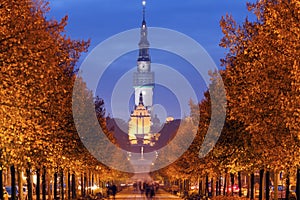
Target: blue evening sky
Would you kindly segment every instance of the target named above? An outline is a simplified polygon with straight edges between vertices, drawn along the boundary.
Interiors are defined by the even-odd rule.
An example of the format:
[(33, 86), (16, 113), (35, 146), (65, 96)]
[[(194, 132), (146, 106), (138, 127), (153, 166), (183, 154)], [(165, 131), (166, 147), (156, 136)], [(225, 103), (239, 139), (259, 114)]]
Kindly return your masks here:
[[(158, 27), (171, 29), (183, 33), (195, 40), (204, 48), (219, 68), (220, 64), (220, 59), (225, 57), (226, 50), (219, 47), (219, 43), (222, 37), (222, 33), (219, 23), (221, 17), (226, 15), (226, 13), (231, 14), (238, 23), (242, 23), (247, 16), (253, 20), (253, 14), (247, 11), (245, 0), (151, 0), (147, 0), (146, 11), (146, 19), (148, 27)], [(73, 39), (91, 39), (91, 43), (88, 53), (83, 55), (80, 60), (79, 65), (86, 59), (91, 51), (101, 42), (114, 35), (127, 30), (140, 27), (142, 19), (142, 9), (141, 0), (50, 0), (50, 12), (46, 15), (49, 19), (53, 18), (58, 20), (67, 14), (69, 18), (65, 33)], [(107, 107), (107, 111), (111, 114), (111, 96), (114, 85), (122, 75), (130, 70), (135, 68), (137, 56), (137, 52), (133, 51), (113, 62), (99, 82), (97, 94), (104, 99)], [(187, 61), (171, 53), (152, 49), (151, 54), (152, 62), (172, 66), (188, 79), (196, 93), (198, 99), (193, 101), (200, 101), (206, 87), (202, 80), (200, 75), (195, 72)], [(159, 85), (155, 87), (154, 96), (154, 104), (162, 104), (166, 116), (174, 116), (178, 118), (183, 115), (189, 115), (187, 110), (183, 113), (179, 113), (178, 108), (178, 101), (175, 93)], [(132, 96), (123, 114), (124, 119), (132, 109), (133, 102)], [(136, 46), (139, 40), (137, 36)], [(133, 91), (132, 87), (127, 89)], [(116, 116), (122, 116), (122, 113)]]

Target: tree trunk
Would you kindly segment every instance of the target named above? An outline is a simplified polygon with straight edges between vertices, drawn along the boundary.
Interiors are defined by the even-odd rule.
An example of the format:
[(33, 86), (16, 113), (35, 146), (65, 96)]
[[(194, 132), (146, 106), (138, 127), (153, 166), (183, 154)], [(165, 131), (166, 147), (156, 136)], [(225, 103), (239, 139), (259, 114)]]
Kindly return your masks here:
[(287, 172), (286, 183), (286, 198), (284, 199), (289, 200), (289, 196), (290, 192), (289, 190), (290, 184), (290, 179), (289, 172)]
[(46, 169), (47, 168), (43, 167), (42, 180), (42, 200), (46, 200)]
[(87, 175), (85, 172), (84, 177), (84, 196), (88, 195), (87, 194), (87, 183), (88, 185), (87, 179)]
[(37, 181), (36, 186), (36, 200), (40, 200), (40, 169), (37, 169), (36, 172)]
[(32, 199), (33, 195), (32, 190), (31, 175), (31, 171), (30, 169), (26, 169), (27, 187), (27, 200), (32, 200), (33, 198)]
[(262, 200), (263, 198), (263, 181), (264, 173), (264, 169), (261, 169), (260, 171), (260, 175), (259, 190), (259, 200)]
[(278, 176), (279, 174), (277, 170), (275, 170), (274, 175), (274, 200), (277, 200), (278, 198)]
[(67, 177), (67, 184), (68, 190), (66, 191), (68, 191), (67, 195), (67, 199), (70, 200), (71, 198), (71, 176), (70, 172), (68, 172)]
[(89, 172), (85, 174), (85, 179), (86, 179), (85, 183), (86, 193), (85, 191), (86, 196), (90, 194), (90, 173)]
[(186, 197), (187, 196), (186, 191), (186, 179), (184, 179), (183, 182), (183, 190), (182, 190), (183, 192), (183, 196)]
[(53, 187), (50, 187), (52, 176), (51, 177), (52, 173), (49, 169), (47, 174), (46, 172), (46, 177), (47, 189), (47, 193), (48, 197), (47, 200), (52, 200), (53, 191)]
[(52, 200), (53, 194), (53, 184), (51, 187), (52, 174), (51, 170), (47, 170), (46, 175), (47, 191), (47, 196), (48, 194), (47, 199), (48, 200)]
[(5, 199), (3, 197), (4, 193), (3, 188), (3, 171), (1, 166), (0, 171), (0, 199)]
[(201, 194), (205, 196), (206, 180), (206, 176), (205, 175), (202, 179), (202, 183)]
[(230, 173), (231, 183), (231, 196), (234, 196), (234, 174), (232, 173)]
[(60, 199), (63, 200), (64, 200), (64, 175), (63, 170), (62, 168), (60, 175), (60, 192), (61, 190), (60, 197), (61, 195)]
[(297, 168), (297, 173), (296, 177), (297, 175), (296, 180), (296, 193), (297, 199), (300, 199), (300, 168)]
[(230, 181), (231, 183), (230, 177), (230, 173), (226, 174), (227, 177), (226, 178), (226, 195), (228, 195), (229, 197), (230, 193)]
[[(94, 174), (92, 174), (91, 188), (93, 188), (94, 184)], [(92, 189), (92, 195), (94, 195), (94, 191)]]
[(81, 196), (84, 197), (84, 181), (83, 174), (81, 174)]
[(268, 169), (266, 172), (266, 200), (269, 200), (270, 198), (270, 173)]
[(214, 197), (214, 180), (215, 179), (211, 178), (211, 197)]
[(219, 194), (219, 179), (217, 179), (216, 182), (216, 191), (215, 195), (218, 196)]
[(219, 184), (219, 195), (221, 195), (222, 183), (221, 177), (220, 175)]
[(201, 188), (202, 190), (202, 181), (199, 177), (198, 182), (198, 195), (201, 195), (202, 193)]
[(227, 174), (225, 174), (224, 178), (224, 182), (223, 193), (224, 197), (225, 196), (227, 191), (226, 192), (227, 186)]
[(18, 191), (19, 193), (18, 200), (22, 200), (24, 199), (23, 190), (23, 185), (22, 174), (22, 170), (17, 170), (18, 184), (19, 191)]
[(241, 172), (238, 172), (238, 181), (239, 193), (239, 197), (242, 197), (242, 187), (241, 176)]
[(208, 177), (208, 175), (206, 175), (205, 181), (206, 179), (205, 184), (205, 196), (208, 197), (209, 195), (209, 185), (208, 180), (209, 182)]
[(250, 196), (250, 190), (251, 180), (249, 174), (246, 175), (247, 182), (246, 180), (247, 184), (246, 182), (247, 186), (247, 189), (246, 198), (248, 198), (249, 200)]
[(249, 198), (250, 198), (250, 192), (251, 178), (250, 179), (249, 174), (246, 175), (247, 181), (247, 192), (246, 197)]
[(11, 200), (16, 200), (16, 181), (15, 172), (15, 168), (13, 164), (10, 168), (11, 176)]
[(255, 191), (254, 188), (254, 179), (255, 181), (254, 177), (254, 173), (251, 173), (250, 178), (251, 176), (251, 187), (250, 191), (251, 189), (250, 198), (252, 200), (254, 200)]
[(76, 194), (76, 178), (74, 172), (72, 175), (72, 199), (76, 199), (77, 195)]
[(54, 188), (53, 186), (54, 194), (54, 200), (55, 200), (59, 199), (57, 197), (57, 181), (58, 175), (56, 171), (54, 174)]
[(179, 179), (179, 193), (182, 194), (182, 189), (183, 191), (182, 186), (182, 181), (183, 180)]

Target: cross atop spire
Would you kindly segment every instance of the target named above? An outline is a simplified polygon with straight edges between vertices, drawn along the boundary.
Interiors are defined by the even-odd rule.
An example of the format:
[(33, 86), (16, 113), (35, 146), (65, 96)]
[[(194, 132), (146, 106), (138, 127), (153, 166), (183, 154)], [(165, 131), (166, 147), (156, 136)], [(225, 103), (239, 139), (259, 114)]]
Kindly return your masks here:
[(143, 21), (145, 21), (145, 12), (146, 4), (146, 0), (144, 0), (142, 1), (143, 9)]

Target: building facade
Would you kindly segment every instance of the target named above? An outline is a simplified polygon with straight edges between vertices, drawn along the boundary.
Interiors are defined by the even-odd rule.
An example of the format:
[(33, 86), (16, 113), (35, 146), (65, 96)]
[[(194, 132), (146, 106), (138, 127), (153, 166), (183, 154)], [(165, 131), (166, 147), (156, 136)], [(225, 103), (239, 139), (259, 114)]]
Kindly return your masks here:
[(151, 139), (151, 116), (149, 112), (143, 103), (143, 97), (142, 93), (140, 93), (139, 100), (139, 104), (132, 113), (130, 117), (129, 128), (129, 139), (131, 143), (131, 144), (142, 145), (150, 145)]

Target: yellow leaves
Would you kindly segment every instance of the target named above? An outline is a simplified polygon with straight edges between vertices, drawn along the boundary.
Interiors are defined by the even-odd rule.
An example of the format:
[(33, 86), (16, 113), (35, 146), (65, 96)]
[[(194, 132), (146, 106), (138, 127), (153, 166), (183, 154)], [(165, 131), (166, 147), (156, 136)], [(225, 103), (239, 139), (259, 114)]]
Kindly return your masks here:
[[(222, 28), (225, 29), (223, 40), (231, 44), (230, 50), (224, 63), (227, 68), (224, 74), (225, 83), (226, 83), (230, 108), (229, 119), (237, 119), (242, 121), (247, 126), (246, 130), (252, 133), (254, 143), (250, 144), (255, 148), (267, 158), (265, 162), (269, 161), (271, 166), (278, 164), (273, 161), (276, 155), (272, 149), (282, 143), (282, 150), (289, 154), (298, 153), (300, 147), (290, 138), (285, 137), (288, 133), (300, 132), (300, 126), (295, 122), (299, 117), (300, 94), (299, 85), (300, 81), (299, 60), (300, 57), (299, 52), (300, 45), (299, 38), (300, 33), (299, 28), (299, 23), (295, 23), (296, 18), (300, 16), (293, 15), (300, 10), (293, 1), (283, 3), (280, 1), (275, 4), (272, 2), (261, 1), (248, 7), (258, 15), (260, 24), (250, 23), (245, 23), (242, 29), (235, 28), (234, 31), (229, 25), (232, 19), (222, 23)], [(297, 146), (297, 148), (289, 149), (287, 144), (292, 144)], [(238, 36), (232, 42), (232, 35)], [(242, 33), (251, 33), (250, 37)], [(262, 144), (265, 149), (260, 149)], [(262, 7), (267, 8), (262, 10)]]
[[(73, 67), (68, 65), (70, 60), (76, 62), (77, 58), (69, 58), (69, 52), (74, 51), (78, 54), (86, 49), (86, 44), (75, 41), (62, 39), (61, 32), (66, 24), (65, 18), (61, 24), (54, 21), (49, 22), (45, 20), (43, 16), (37, 12), (33, 13), (30, 10), (29, 1), (18, 0), (18, 4), (12, 4), (7, 0), (3, 0), (6, 7), (10, 12), (5, 11), (0, 13), (1, 34), (0, 47), (1, 48), (0, 59), (2, 66), (0, 70), (0, 92), (1, 96), (0, 105), (0, 148), (6, 146), (6, 151), (2, 154), (3, 158), (11, 163), (22, 164), (29, 162), (35, 163), (41, 161), (52, 163), (57, 160), (53, 158), (56, 155), (62, 154), (62, 145), (70, 149), (79, 144), (78, 138), (73, 143), (75, 137), (70, 137), (68, 131), (75, 131), (72, 122), (71, 103), (72, 85), (75, 78), (67, 76), (63, 71)], [(67, 63), (64, 65), (58, 65), (61, 63)], [(47, 159), (46, 155), (52, 157)], [(56, 140), (57, 136), (61, 139)]]

